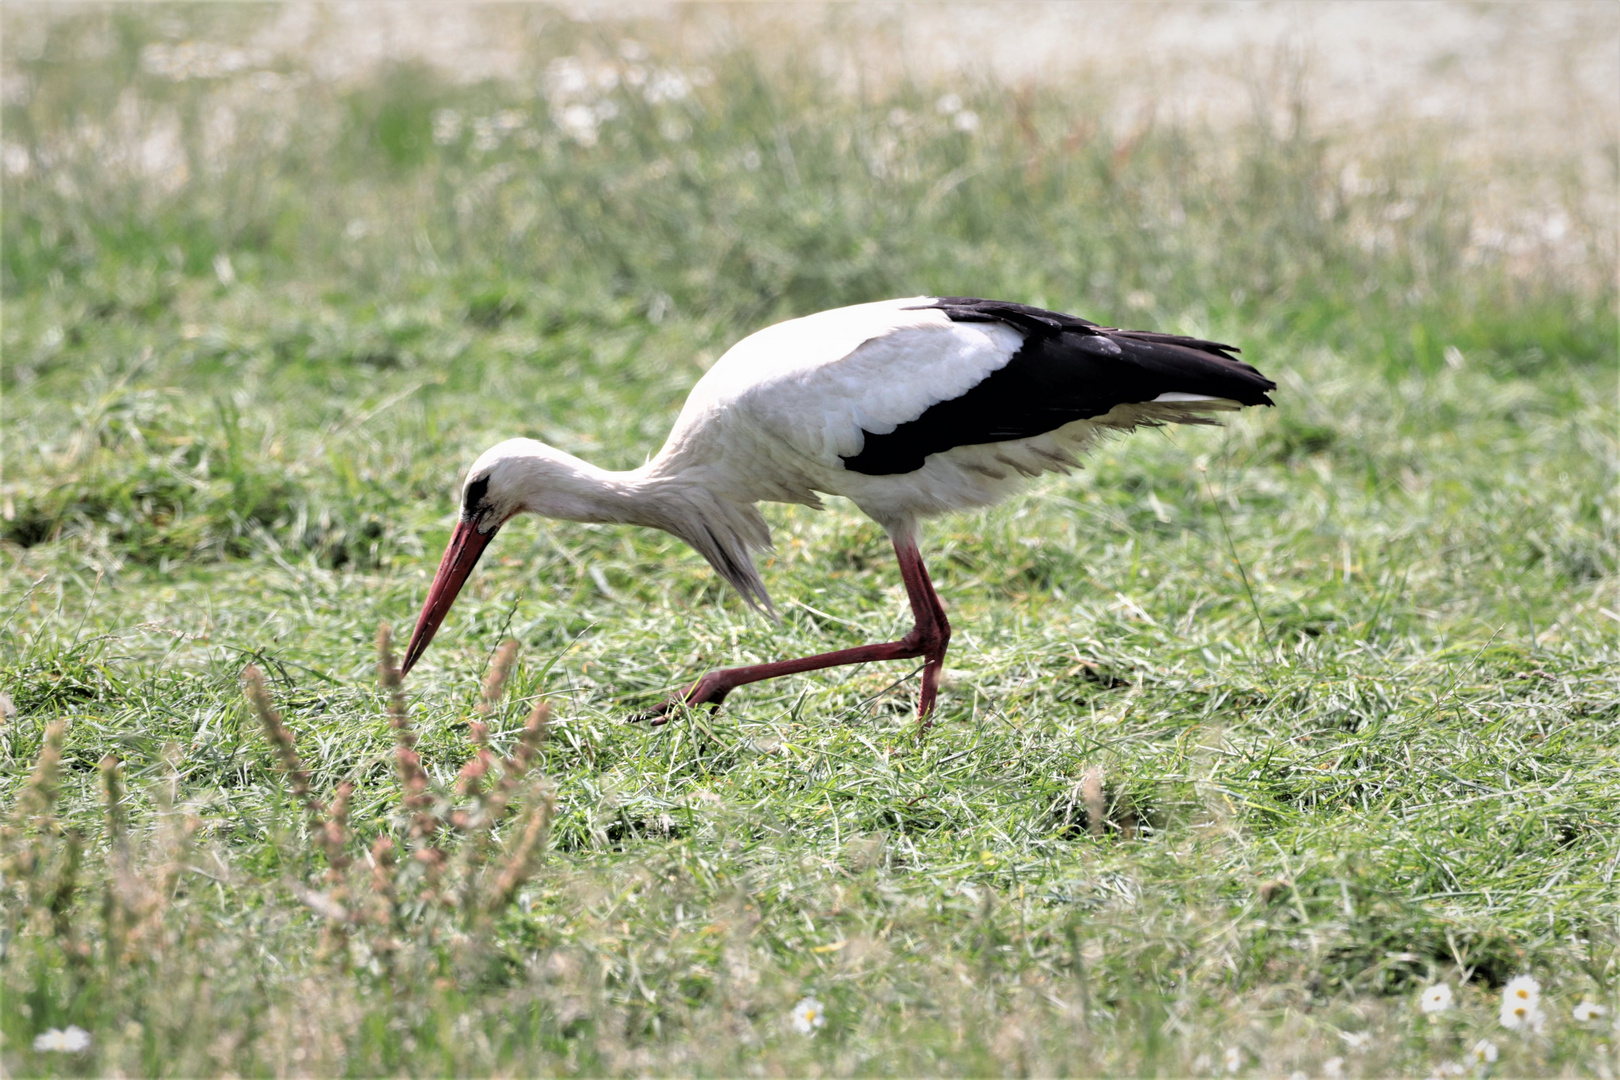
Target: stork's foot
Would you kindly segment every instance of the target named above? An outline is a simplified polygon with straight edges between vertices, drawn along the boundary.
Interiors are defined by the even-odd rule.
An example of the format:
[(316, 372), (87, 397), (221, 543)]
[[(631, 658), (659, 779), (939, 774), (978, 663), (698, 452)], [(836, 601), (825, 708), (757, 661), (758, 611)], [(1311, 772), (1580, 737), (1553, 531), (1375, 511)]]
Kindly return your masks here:
[(668, 723), (683, 708), (693, 708), (704, 705), (710, 706), (712, 711), (718, 708), (732, 687), (721, 682), (710, 675), (701, 679), (683, 695), (667, 699), (652, 709), (629, 717), (631, 723), (646, 722), (655, 727)]

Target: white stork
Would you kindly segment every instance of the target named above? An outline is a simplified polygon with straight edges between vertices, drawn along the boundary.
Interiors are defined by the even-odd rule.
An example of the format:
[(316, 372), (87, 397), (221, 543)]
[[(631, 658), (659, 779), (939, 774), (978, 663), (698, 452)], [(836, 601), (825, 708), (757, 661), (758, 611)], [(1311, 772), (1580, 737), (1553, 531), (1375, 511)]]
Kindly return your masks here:
[(1168, 422), (1213, 423), (1207, 414), (1266, 403), (1276, 384), (1233, 356), (1234, 347), (1183, 336), (1106, 328), (1076, 317), (1010, 302), (927, 296), (855, 305), (795, 319), (755, 332), (732, 347), (696, 382), (663, 449), (643, 467), (624, 472), (609, 472), (536, 440), (517, 438), (494, 445), (473, 463), (462, 489), (460, 518), (425, 600), (404, 660), (405, 672), (421, 657), (484, 549), (507, 520), (523, 511), (571, 521), (629, 523), (662, 529), (691, 544), (750, 605), (775, 615), (752, 553), (772, 547), (769, 529), (755, 503), (770, 500), (820, 507), (818, 493), (845, 496), (886, 529), (895, 548), (916, 626), (901, 639), (780, 661), (711, 671), (647, 716), (662, 724), (677, 706), (718, 705), (732, 689), (754, 681), (841, 665), (918, 657), (925, 660), (917, 714), (926, 720), (933, 707), (951, 629), (918, 550), (919, 519), (1000, 501), (1039, 473), (1076, 467), (1079, 454), (1102, 435)]

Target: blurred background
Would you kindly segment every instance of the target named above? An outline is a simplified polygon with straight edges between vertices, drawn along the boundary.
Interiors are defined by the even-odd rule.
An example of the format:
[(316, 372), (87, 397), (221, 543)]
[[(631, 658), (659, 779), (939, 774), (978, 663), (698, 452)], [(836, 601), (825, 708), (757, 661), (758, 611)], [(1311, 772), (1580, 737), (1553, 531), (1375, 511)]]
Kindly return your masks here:
[[(1196, 305), (1269, 315), (1301, 289), (1350, 284), (1341, 302), (1379, 316), (1449, 299), (1461, 276), (1492, 270), (1529, 286), (1603, 288), (1613, 267), (1617, 85), (1616, 12), (1609, 4), (1232, 4), (499, 5), (299, 3), (283, 5), (7, 5), (4, 52), (5, 285), (12, 292), (54, 279), (103, 275), (108, 292), (163, 292), (168, 274), (252, 283), (315, 266), (379, 295), (445, 271), (581, 294), (584, 284), (658, 312), (736, 310), (753, 319), (925, 288), (1035, 295), (1123, 319), (1132, 311), (1177, 315)], [(1407, 264), (1396, 276), (1335, 278), (1395, 259)], [(12, 335), (7, 350), (24, 376), (36, 352)]]

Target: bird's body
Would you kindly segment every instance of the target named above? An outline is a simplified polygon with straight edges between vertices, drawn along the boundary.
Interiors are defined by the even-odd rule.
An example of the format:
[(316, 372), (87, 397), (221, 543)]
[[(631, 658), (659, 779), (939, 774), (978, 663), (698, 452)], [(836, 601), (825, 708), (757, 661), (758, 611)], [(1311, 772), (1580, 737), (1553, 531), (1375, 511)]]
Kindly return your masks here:
[(915, 545), (918, 521), (944, 512), (993, 505), (1042, 472), (1067, 471), (1100, 435), (1169, 422), (1210, 423), (1209, 413), (1269, 402), (1272, 383), (1217, 343), (1177, 336), (1103, 328), (1071, 316), (1016, 304), (963, 298), (914, 297), (836, 309), (767, 327), (732, 346), (694, 386), (662, 450), (643, 467), (620, 474), (604, 471), (534, 440), (514, 439), (487, 450), (468, 472), (461, 525), (440, 569), (407, 653), (407, 671), (426, 645), (484, 545), (509, 516), (526, 511), (569, 520), (626, 522), (661, 528), (689, 542), (749, 602), (769, 611), (771, 603), (752, 556), (772, 543), (756, 502), (779, 501), (818, 506), (822, 494), (845, 496), (890, 532), (919, 627), (904, 641), (709, 674), (682, 697), (686, 703), (717, 702), (735, 685), (792, 671), (904, 656), (926, 656), (921, 713), (929, 712), (949, 630)]

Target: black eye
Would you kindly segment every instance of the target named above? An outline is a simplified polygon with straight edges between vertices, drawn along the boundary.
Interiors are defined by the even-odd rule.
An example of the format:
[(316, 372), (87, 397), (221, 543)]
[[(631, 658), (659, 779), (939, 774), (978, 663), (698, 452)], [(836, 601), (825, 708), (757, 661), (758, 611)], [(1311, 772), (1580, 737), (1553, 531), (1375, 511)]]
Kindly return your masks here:
[(465, 489), (462, 513), (462, 517), (467, 520), (471, 520), (476, 517), (486, 498), (489, 481), (489, 476), (484, 476), (470, 482)]

